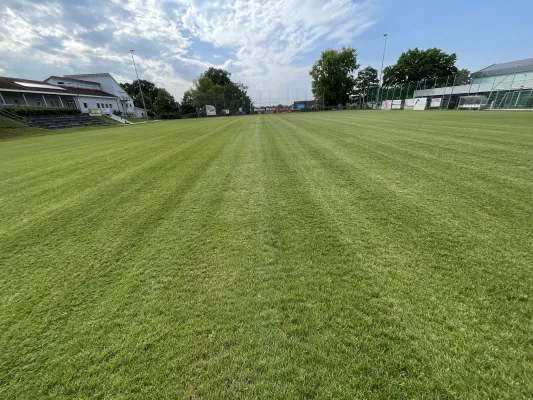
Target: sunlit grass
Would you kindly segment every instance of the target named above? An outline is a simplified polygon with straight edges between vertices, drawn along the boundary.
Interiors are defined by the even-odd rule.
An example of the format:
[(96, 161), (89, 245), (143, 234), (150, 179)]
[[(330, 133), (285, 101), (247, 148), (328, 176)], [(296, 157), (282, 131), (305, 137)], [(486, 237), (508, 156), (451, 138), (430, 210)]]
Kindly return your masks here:
[(348, 112), (238, 117), (163, 122), (0, 141), (0, 399), (66, 398), (213, 398), (387, 398), (533, 398), (533, 254), (533, 113), (401, 112)]

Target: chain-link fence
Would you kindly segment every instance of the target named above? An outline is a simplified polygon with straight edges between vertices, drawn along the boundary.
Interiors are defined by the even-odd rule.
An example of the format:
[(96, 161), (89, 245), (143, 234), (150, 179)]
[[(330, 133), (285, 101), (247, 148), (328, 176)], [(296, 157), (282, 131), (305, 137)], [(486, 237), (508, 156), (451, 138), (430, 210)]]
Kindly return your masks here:
[(333, 111), (351, 109), (360, 109), (359, 103), (355, 103), (350, 100), (343, 104), (325, 106), (322, 99), (315, 99), (310, 88), (284, 88), (282, 89), (254, 89), (248, 90), (245, 96), (241, 95), (237, 96), (231, 93), (217, 93), (199, 94), (195, 99), (195, 111), (191, 110), (185, 113), (187, 117), (217, 116), (234, 115), (265, 114), (299, 112)]
[(533, 66), (519, 66), (514, 67), (482, 71), (467, 76), (460, 74), (439, 78), (407, 83), (388, 87), (377, 87), (370, 90), (361, 98), (361, 107), (374, 109), (381, 108), (388, 108), (394, 102), (402, 108), (410, 107), (408, 99), (426, 99), (426, 108), (441, 109), (497, 109), (524, 109), (533, 108)]
[(459, 109), (470, 110), (533, 109), (533, 65), (523, 66), (518, 65), (508, 68), (488, 69), (470, 75), (460, 74), (390, 86), (372, 88), (365, 93), (349, 96), (350, 100), (344, 104), (325, 105), (321, 99), (315, 99), (310, 88), (256, 89), (248, 90), (246, 95), (238, 95), (234, 93), (202, 94), (196, 99), (196, 107), (194, 112), (189, 112), (189, 116), (266, 114), (296, 112), (332, 111), (354, 109)]

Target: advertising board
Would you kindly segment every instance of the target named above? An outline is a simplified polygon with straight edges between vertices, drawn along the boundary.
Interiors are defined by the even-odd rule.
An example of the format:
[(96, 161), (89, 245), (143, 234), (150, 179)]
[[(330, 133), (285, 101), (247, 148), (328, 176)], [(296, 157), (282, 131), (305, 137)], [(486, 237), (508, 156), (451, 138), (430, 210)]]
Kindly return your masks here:
[(101, 116), (102, 114), (102, 110), (100, 109), (90, 109), (89, 111), (89, 115), (92, 116)]
[(415, 98), (415, 103), (413, 107), (413, 110), (425, 110), (427, 106), (427, 98), (417, 98), (416, 100)]
[(394, 110), (399, 110), (403, 109), (403, 101), (401, 100), (393, 100), (392, 103), (392, 107), (390, 107)]
[(430, 107), (433, 108), (440, 108), (442, 100), (442, 98), (432, 98)]
[(210, 105), (206, 105), (206, 112), (207, 116), (216, 116), (216, 108), (214, 106)]
[(391, 110), (392, 108), (392, 101), (388, 100), (384, 100), (382, 103), (382, 110)]
[(406, 99), (404, 103), (404, 109), (408, 110), (412, 110), (414, 106), (416, 99)]

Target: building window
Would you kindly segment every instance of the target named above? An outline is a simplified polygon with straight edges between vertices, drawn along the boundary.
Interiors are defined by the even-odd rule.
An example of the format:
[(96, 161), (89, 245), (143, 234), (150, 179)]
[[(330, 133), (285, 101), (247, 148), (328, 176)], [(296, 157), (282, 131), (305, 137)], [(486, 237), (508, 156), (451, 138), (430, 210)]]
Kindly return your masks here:
[(97, 104), (97, 108), (100, 108), (100, 104), (98, 102)]
[(113, 108), (112, 105), (113, 104), (110, 104), (110, 108)]
[(19, 103), (19, 101), (15, 99), (14, 101), (13, 99), (13, 103), (16, 105), (20, 104)]
[(40, 107), (41, 107), (41, 101), (36, 101), (37, 106)]
[(87, 103), (82, 103), (84, 104), (84, 108), (88, 108)]
[(58, 81), (59, 86), (60, 85), (63, 85), (65, 83), (61, 81)]

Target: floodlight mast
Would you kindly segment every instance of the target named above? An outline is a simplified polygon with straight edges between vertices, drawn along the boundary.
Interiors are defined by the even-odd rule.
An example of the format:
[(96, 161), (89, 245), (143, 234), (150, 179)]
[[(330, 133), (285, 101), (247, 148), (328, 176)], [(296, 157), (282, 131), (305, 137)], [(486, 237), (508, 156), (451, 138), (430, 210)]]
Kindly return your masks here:
[(137, 80), (141, 96), (144, 110), (145, 110), (147, 120), (149, 119), (145, 103), (144, 97), (141, 86), (136, 66), (134, 59), (134, 49), (130, 50), (134, 68), (136, 73)]
[(379, 106), (379, 97), (380, 93), (382, 90), (382, 86), (383, 82), (382, 81), (383, 71), (384, 61), (386, 50), (387, 41), (388, 37), (388, 35), (387, 33), (383, 35), (385, 38), (383, 53), (382, 60), (380, 75), (378, 91), (378, 100), (377, 98), (378, 104), (378, 108)]

